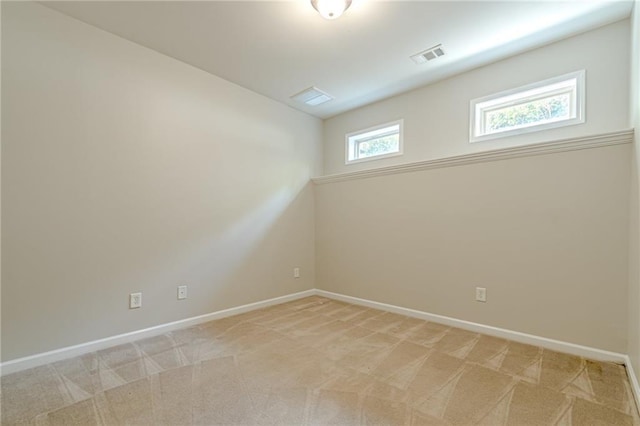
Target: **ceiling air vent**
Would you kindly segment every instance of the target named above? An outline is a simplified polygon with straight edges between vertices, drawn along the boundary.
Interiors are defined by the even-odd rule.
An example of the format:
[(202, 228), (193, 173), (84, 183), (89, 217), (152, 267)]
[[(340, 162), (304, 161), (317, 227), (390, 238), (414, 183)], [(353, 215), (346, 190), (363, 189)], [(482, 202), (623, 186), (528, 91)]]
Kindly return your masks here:
[(417, 64), (422, 64), (442, 56), (445, 54), (441, 44), (437, 45), (424, 51), (417, 53), (409, 57)]
[(291, 100), (292, 99), (310, 106), (316, 106), (329, 101), (333, 99), (333, 97), (315, 87), (310, 87), (295, 95), (291, 96)]

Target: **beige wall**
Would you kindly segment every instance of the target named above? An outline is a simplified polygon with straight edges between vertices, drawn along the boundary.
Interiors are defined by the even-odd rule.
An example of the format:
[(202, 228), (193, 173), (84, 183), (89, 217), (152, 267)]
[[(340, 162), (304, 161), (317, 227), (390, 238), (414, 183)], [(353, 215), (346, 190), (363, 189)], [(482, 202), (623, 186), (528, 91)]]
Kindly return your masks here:
[[(628, 261), (630, 146), (626, 145), (324, 184), (316, 186), (316, 283), (318, 288), (532, 334), (623, 353), (627, 352)], [(325, 174), (344, 172), (543, 141), (622, 130), (629, 127), (629, 20), (625, 20), (452, 78), (327, 120), (325, 124)], [(579, 69), (587, 69), (587, 120), (585, 124), (478, 144), (468, 144), (468, 107), (470, 99)], [(405, 133), (405, 156), (344, 167), (344, 132), (404, 117)], [(475, 286), (487, 287), (488, 303), (474, 302)]]
[[(2, 286), (1, 282), (2, 270), (2, 261), (1, 250), (2, 244), (0, 244), (0, 332), (2, 328)], [(0, 222), (1, 224), (2, 208), (1, 210), (2, 199), (1, 195), (2, 171), (1, 172), (2, 166), (1, 156), (2, 124), (0, 119)], [(0, 32), (1, 34), (2, 8), (0, 5)], [(1, 361), (2, 345), (2, 339), (0, 336), (0, 359)], [(1, 37), (0, 33), (0, 61), (1, 63)], [(0, 82), (2, 78), (2, 68), (0, 65)], [(0, 242), (2, 237), (2, 228), (0, 225)], [(2, 85), (0, 84), (0, 99), (2, 98), (1, 94), (2, 90)], [(2, 112), (1, 101), (0, 104), (0, 117), (2, 116)]]
[[(324, 152), (324, 174), (331, 174), (368, 169), (410, 162), (427, 160), (543, 141), (553, 140), (581, 135), (591, 135), (628, 128), (629, 88), (629, 21), (625, 20), (553, 44), (518, 55), (422, 88), (339, 115), (325, 121)], [(468, 143), (469, 125), (469, 100), (570, 72), (586, 69), (586, 124), (573, 126), (472, 144)], [(345, 134), (354, 131), (404, 117), (404, 155), (375, 161), (345, 165)]]
[(629, 320), (628, 351), (636, 375), (640, 378), (640, 249), (640, 204), (639, 192), (640, 188), (640, 177), (638, 172), (640, 163), (640, 26), (640, 1), (636, 0), (631, 18), (631, 91), (630, 118), (631, 126), (635, 128), (635, 141), (633, 149), (630, 201), (630, 235), (629, 258)]
[[(638, 177), (629, 188), (629, 145), (447, 168), (317, 186), (314, 211), (314, 189), (307, 179), (320, 174), (322, 122), (194, 68), (34, 4), (2, 4), (2, 302), (2, 361), (315, 287), (619, 352), (629, 350), (639, 372), (640, 352), (637, 199), (628, 205), (629, 191), (637, 198)], [(624, 21), (326, 120), (324, 149), (326, 174), (381, 166), (564, 137), (628, 128), (629, 23)], [(493, 143), (467, 145), (468, 99), (580, 68), (587, 68), (588, 100), (587, 124)], [(405, 157), (344, 168), (344, 132), (405, 117)], [(127, 295), (135, 290), (144, 292), (144, 308), (129, 311)], [(476, 285), (488, 288), (487, 304), (472, 301)], [(176, 285), (189, 284), (189, 300), (177, 302)], [(302, 277), (295, 281), (290, 271), (301, 267)], [(637, 6), (633, 33), (638, 40)], [(634, 65), (638, 67), (638, 47), (634, 47)], [(636, 71), (634, 96), (639, 99)], [(627, 265), (632, 278), (627, 289)]]
[[(314, 288), (314, 199), (309, 177), (320, 172), (322, 122), (187, 65), (74, 20), (37, 4), (2, 2), (2, 300), (2, 357), (3, 361), (307, 289)], [(128, 294), (143, 291), (143, 308), (128, 310)], [(189, 299), (176, 301), (176, 285), (189, 285)], [(301, 267), (302, 278), (293, 279), (292, 268)]]
[[(541, 336), (618, 352), (626, 352), (627, 324), (627, 268), (629, 165), (630, 145), (618, 146), (515, 159), (316, 185), (317, 286), (322, 289)], [(483, 304), (474, 300), (476, 286), (487, 287), (488, 301)]]

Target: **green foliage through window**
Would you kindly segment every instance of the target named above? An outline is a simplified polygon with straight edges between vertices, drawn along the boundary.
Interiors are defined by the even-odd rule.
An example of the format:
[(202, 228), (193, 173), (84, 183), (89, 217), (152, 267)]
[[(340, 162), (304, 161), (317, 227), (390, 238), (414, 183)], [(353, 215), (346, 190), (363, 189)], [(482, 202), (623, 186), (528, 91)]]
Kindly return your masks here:
[(360, 131), (351, 133), (346, 135), (347, 163), (362, 160), (376, 159), (374, 157), (384, 157), (392, 155), (400, 155), (402, 151), (402, 120), (385, 124)]
[(358, 143), (358, 158), (365, 158), (373, 156), (382, 155), (392, 152), (397, 152), (399, 145), (399, 135), (397, 134), (387, 136)]
[(580, 70), (522, 86), (472, 100), (470, 104), (470, 126), (469, 139), (471, 143), (534, 132), (566, 126), (585, 123), (585, 70)]
[(504, 108), (498, 110), (487, 112), (486, 121), (486, 131), (490, 133), (504, 129), (510, 128), (523, 127), (531, 123), (538, 123), (547, 122), (558, 119), (568, 118), (570, 113), (570, 94), (565, 93), (558, 95)]

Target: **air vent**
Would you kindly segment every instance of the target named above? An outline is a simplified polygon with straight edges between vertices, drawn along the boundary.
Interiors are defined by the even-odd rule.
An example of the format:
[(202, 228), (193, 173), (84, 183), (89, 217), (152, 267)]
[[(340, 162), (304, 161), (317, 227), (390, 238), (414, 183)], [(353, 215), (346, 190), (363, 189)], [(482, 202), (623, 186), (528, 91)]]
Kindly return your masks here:
[(310, 106), (316, 106), (329, 101), (333, 99), (333, 97), (315, 87), (310, 87), (295, 95), (291, 96), (291, 100), (292, 99)]
[(440, 44), (431, 48), (416, 54), (412, 55), (410, 58), (417, 64), (422, 64), (442, 56), (445, 54), (441, 44)]

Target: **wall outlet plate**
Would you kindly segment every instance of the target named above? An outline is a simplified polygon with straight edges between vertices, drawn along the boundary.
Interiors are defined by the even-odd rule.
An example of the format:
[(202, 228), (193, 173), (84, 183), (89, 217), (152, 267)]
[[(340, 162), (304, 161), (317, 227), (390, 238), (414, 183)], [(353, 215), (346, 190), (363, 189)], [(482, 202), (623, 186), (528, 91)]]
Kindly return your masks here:
[(476, 287), (476, 301), (482, 302), (486, 302), (486, 288), (480, 287)]
[(187, 298), (187, 286), (185, 285), (180, 285), (182, 286), (178, 286), (177, 295), (178, 300), (182, 300)]
[(142, 295), (141, 291), (136, 293), (131, 293), (129, 299), (129, 305), (130, 309), (140, 308), (142, 305)]
[(296, 267), (293, 272), (294, 272), (294, 278), (299, 278), (300, 276), (300, 268)]

